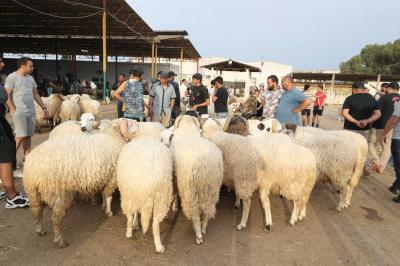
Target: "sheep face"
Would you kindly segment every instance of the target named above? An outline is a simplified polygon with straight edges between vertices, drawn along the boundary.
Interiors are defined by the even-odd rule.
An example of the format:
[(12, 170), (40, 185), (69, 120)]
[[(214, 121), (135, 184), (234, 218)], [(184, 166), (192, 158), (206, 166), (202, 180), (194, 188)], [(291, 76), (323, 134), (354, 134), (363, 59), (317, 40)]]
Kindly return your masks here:
[(89, 113), (86, 113), (82, 114), (80, 119), (81, 121), (80, 123), (81, 127), (81, 131), (84, 132), (88, 132), (92, 131), (95, 127), (95, 118), (93, 114)]
[(264, 119), (264, 120), (260, 122), (257, 126), (257, 129), (261, 131), (265, 131), (265, 133), (277, 133), (282, 131), (283, 129), (281, 124), (275, 119)]
[(164, 130), (161, 134), (161, 142), (168, 147), (172, 146), (171, 145), (172, 139), (174, 135), (173, 132), (172, 128), (170, 129)]

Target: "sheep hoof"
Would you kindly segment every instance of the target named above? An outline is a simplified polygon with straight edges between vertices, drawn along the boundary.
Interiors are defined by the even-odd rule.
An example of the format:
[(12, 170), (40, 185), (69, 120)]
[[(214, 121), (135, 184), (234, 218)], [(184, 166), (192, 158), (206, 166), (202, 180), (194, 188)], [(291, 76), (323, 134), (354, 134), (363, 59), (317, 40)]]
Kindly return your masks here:
[(131, 238), (132, 236), (132, 232), (127, 232), (126, 234), (126, 238)]
[(140, 230), (140, 226), (138, 225), (134, 226), (133, 227), (134, 232), (135, 231), (139, 231)]
[(203, 243), (203, 238), (200, 238), (196, 237), (196, 244), (199, 245)]
[(113, 213), (111, 212), (106, 212), (106, 214), (108, 217), (112, 217), (113, 215)]
[(272, 232), (272, 225), (266, 225), (265, 230), (268, 232)]
[(41, 230), (36, 232), (39, 236), (43, 236), (47, 234), (48, 233), (44, 230)]
[(297, 221), (296, 219), (292, 219), (294, 220), (290, 220), (290, 225), (293, 226), (294, 226)]
[(166, 249), (165, 246), (161, 245), (161, 247), (157, 248), (156, 247), (156, 252), (160, 254), (164, 253)]
[(202, 230), (201, 232), (203, 236), (203, 238), (206, 234), (206, 230)]
[(58, 244), (58, 248), (60, 249), (68, 247), (70, 245), (68, 243), (63, 241), (59, 241)]
[(241, 231), (243, 230), (247, 227), (241, 224), (240, 224), (237, 226), (237, 230), (240, 231)]
[(340, 213), (343, 209), (343, 207), (342, 206), (338, 206), (337, 209)]

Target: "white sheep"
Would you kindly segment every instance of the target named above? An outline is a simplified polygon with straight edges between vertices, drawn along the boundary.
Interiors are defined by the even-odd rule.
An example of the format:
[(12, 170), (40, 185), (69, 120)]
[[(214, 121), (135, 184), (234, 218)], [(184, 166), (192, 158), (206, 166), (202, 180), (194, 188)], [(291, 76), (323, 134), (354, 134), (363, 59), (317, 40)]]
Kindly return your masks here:
[(337, 209), (340, 211), (350, 205), (351, 195), (347, 195), (354, 189), (350, 181), (354, 173), (358, 158), (358, 147), (353, 145), (353, 144), (350, 140), (331, 134), (312, 134), (302, 127), (297, 127), (293, 138), (294, 142), (305, 147), (310, 149), (313, 153), (317, 162), (317, 169), (318, 179), (323, 182), (328, 181), (339, 187), (340, 193), (340, 200)]
[(64, 241), (61, 229), (62, 222), (68, 209), (73, 204), (75, 196), (88, 199), (101, 191), (106, 191), (109, 198), (116, 186), (116, 163), (120, 152), (127, 139), (132, 138), (137, 128), (130, 120), (120, 119), (113, 122), (112, 126), (102, 133), (95, 134), (73, 135), (62, 138), (49, 139), (38, 146), (27, 156), (24, 168), (24, 188), (30, 200), (30, 204), (36, 224), (35, 231), (40, 235), (46, 234), (42, 227), (42, 218), (44, 203), (52, 209), (52, 216), (54, 231), (54, 240), (60, 249), (67, 245)]
[(186, 217), (192, 221), (196, 237), (196, 243), (201, 244), (203, 240), (209, 220), (215, 216), (216, 210), (216, 205), (219, 199), (219, 192), (223, 177), (223, 159), (220, 150), (211, 142), (201, 137), (200, 132), (200, 124), (198, 119), (191, 116), (185, 115), (177, 118), (174, 125), (174, 133), (171, 146), (173, 152), (175, 168), (175, 172), (179, 194), (183, 211)]
[(92, 113), (95, 117), (98, 122), (100, 119), (100, 104), (98, 101), (89, 99), (88, 100), (84, 98), (82, 99), (83, 94), (80, 99), (79, 103), (81, 110), (82, 113)]
[(368, 150), (368, 144), (366, 139), (362, 135), (346, 130), (325, 130), (314, 128), (305, 127), (304, 130), (310, 133), (315, 134), (322, 134), (327, 133), (351, 141), (353, 146), (355, 144), (358, 149), (358, 156), (356, 165), (352, 176), (349, 181), (348, 185), (349, 185), (346, 195), (345, 203), (344, 207), (347, 208), (350, 204), (351, 199), (354, 188), (358, 185), (360, 179), (363, 173), (364, 169), (365, 162), (367, 158)]
[(138, 229), (138, 213), (141, 213), (141, 221), (143, 233), (147, 232), (151, 218), (153, 218), (153, 223), (152, 227), (155, 246), (158, 253), (163, 253), (165, 249), (161, 242), (159, 224), (167, 214), (172, 200), (173, 187), (172, 184), (172, 169), (173, 165), (171, 152), (167, 147), (158, 140), (144, 137), (140, 139), (132, 139), (122, 150), (117, 163), (117, 180), (118, 186), (121, 196), (121, 207), (123, 212), (127, 217), (127, 223), (126, 238), (132, 237), (132, 229)]
[(53, 94), (48, 97), (42, 97), (42, 100), (47, 109), (48, 113), (48, 117), (46, 120), (44, 117), (44, 112), (42, 108), (35, 102), (36, 118), (36, 128), (39, 134), (40, 132), (41, 134), (41, 123), (45, 120), (51, 121), (50, 122), (50, 124), (51, 128), (55, 127), (58, 122), (61, 110), (61, 106), (63, 101), (61, 94)]
[(306, 215), (306, 206), (311, 192), (315, 183), (316, 177), (316, 164), (314, 156), (308, 149), (292, 143), (280, 143), (252, 136), (246, 137), (234, 134), (229, 134), (222, 131), (222, 127), (216, 120), (208, 119), (203, 126), (203, 136), (213, 141), (222, 150), (224, 161), (224, 184), (233, 185), (235, 191), (236, 197), (242, 200), (243, 204), (243, 210), (241, 222), (237, 227), (238, 230), (243, 230), (246, 226), (250, 209), (251, 197), (254, 191), (258, 188), (265, 213), (266, 226), (267, 230), (272, 230), (272, 220), (270, 207), (269, 194), (274, 193), (280, 194), (293, 201), (294, 206), (289, 224), (294, 225), (297, 221), (301, 221)]
[(84, 94), (80, 95), (80, 100), (84, 101), (85, 100), (91, 100), (92, 98), (87, 94)]
[(71, 120), (77, 120), (80, 118), (81, 114), (81, 109), (79, 103), (80, 99), (79, 95), (70, 95), (72, 96), (68, 99), (64, 100), (61, 105), (60, 117), (62, 122), (68, 121)]

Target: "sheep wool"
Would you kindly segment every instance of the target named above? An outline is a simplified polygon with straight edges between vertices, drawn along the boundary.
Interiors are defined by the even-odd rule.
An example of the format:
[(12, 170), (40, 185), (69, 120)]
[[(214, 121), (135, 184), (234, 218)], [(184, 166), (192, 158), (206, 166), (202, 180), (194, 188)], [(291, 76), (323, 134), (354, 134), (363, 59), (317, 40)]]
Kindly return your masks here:
[(144, 234), (147, 232), (151, 216), (153, 219), (153, 233), (156, 252), (163, 253), (165, 249), (161, 242), (159, 224), (167, 214), (173, 198), (172, 173), (173, 162), (170, 150), (158, 140), (150, 139), (133, 139), (131, 142), (124, 146), (119, 157), (117, 167), (117, 179), (118, 185), (121, 195), (121, 207), (123, 212), (127, 217), (127, 226), (126, 237), (132, 237), (132, 228), (138, 228), (138, 213), (141, 213), (141, 222)]
[(125, 142), (123, 137), (131, 137), (128, 133), (129, 121), (123, 121), (121, 119), (119, 124), (113, 124), (106, 132), (92, 135), (90, 134), (67, 136), (63, 138), (56, 138), (48, 140), (36, 147), (32, 151), (26, 158), (24, 170), (24, 186), (30, 200), (30, 204), (33, 215), (36, 222), (35, 231), (42, 236), (45, 232), (42, 227), (42, 223), (43, 207), (45, 203), (51, 208), (53, 212), (52, 217), (54, 229), (54, 240), (60, 248), (66, 247), (61, 230), (61, 225), (67, 211), (73, 203), (76, 196), (86, 199), (90, 198), (95, 194), (105, 189), (113, 190), (116, 182), (116, 164), (118, 156)]
[(223, 177), (223, 159), (222, 154), (218, 148), (214, 144), (207, 140), (202, 138), (199, 130), (200, 124), (197, 118), (185, 115), (178, 118), (175, 122), (175, 129), (171, 147), (173, 152), (176, 176), (178, 189), (183, 211), (186, 217), (192, 221), (196, 236), (196, 243), (200, 245), (203, 241), (203, 235), (205, 235), (209, 219), (214, 218), (216, 211), (216, 205), (219, 199), (219, 192)]

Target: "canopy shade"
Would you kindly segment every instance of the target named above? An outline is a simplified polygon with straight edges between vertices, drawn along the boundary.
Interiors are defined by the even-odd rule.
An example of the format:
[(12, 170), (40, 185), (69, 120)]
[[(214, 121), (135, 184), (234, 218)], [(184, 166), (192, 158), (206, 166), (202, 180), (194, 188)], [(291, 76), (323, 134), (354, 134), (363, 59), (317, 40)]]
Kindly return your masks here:
[(236, 61), (230, 59), (228, 60), (211, 64), (202, 66), (203, 68), (219, 70), (220, 71), (233, 71), (244, 72), (248, 69), (251, 72), (261, 72), (261, 69), (257, 67), (249, 65)]

